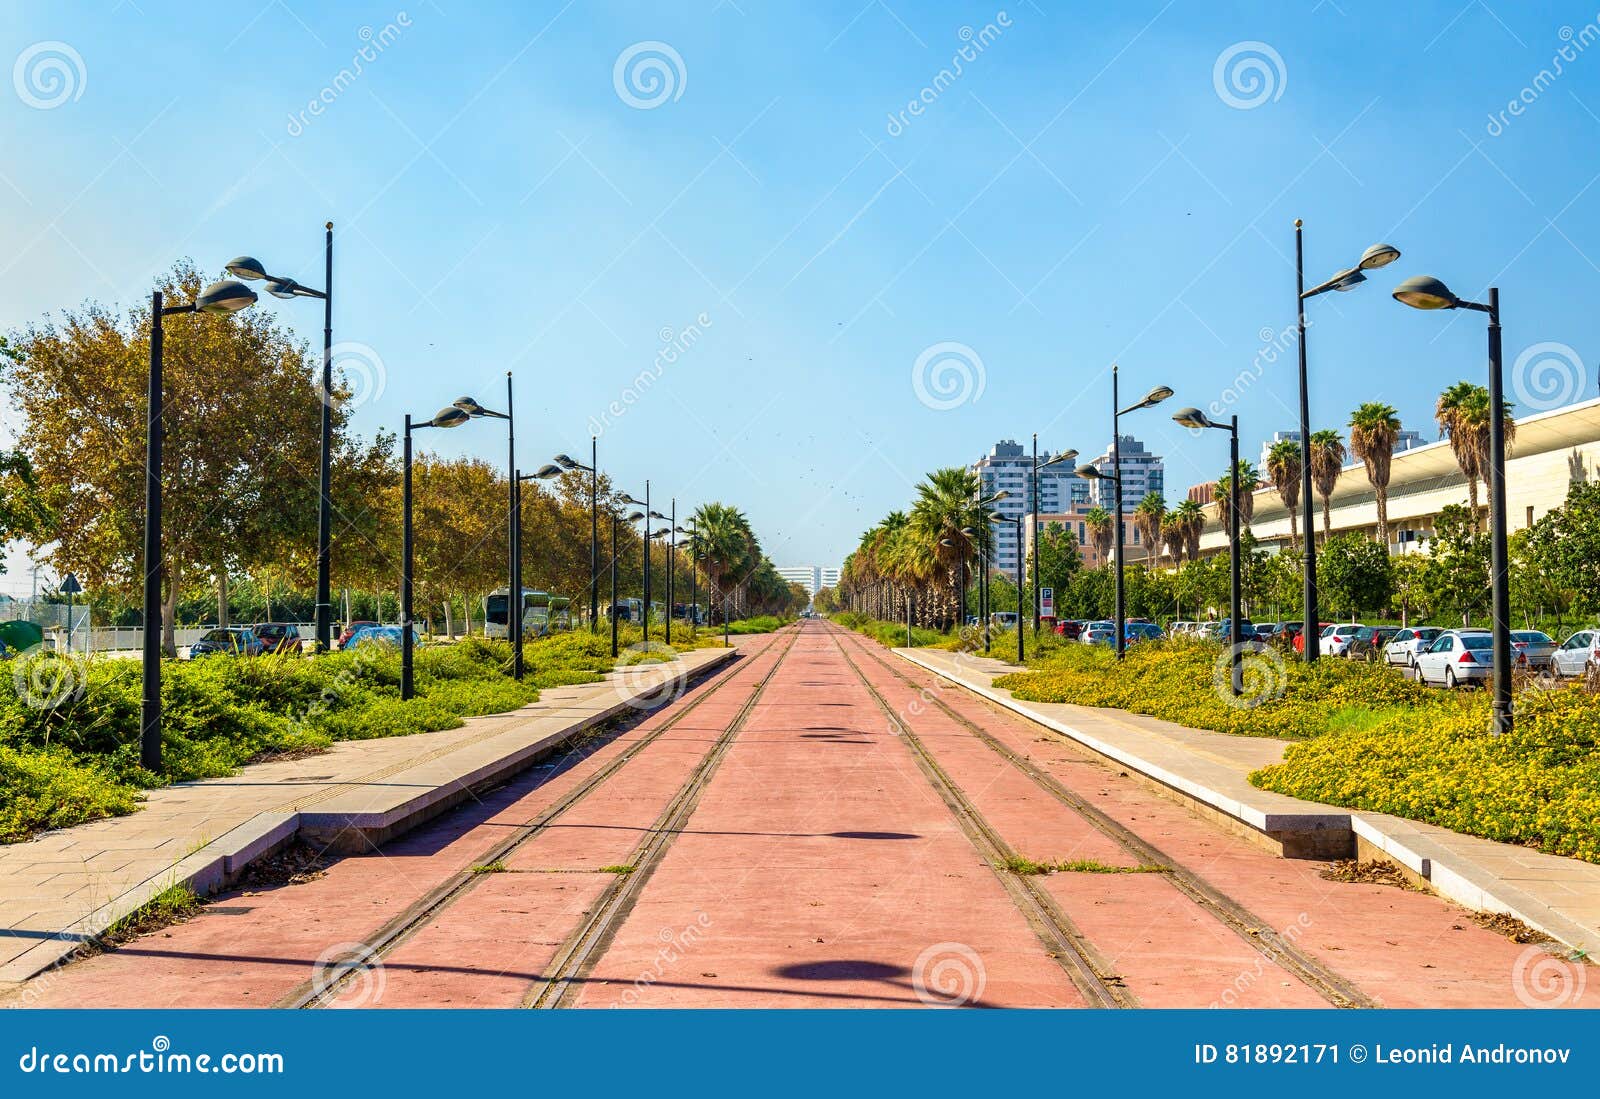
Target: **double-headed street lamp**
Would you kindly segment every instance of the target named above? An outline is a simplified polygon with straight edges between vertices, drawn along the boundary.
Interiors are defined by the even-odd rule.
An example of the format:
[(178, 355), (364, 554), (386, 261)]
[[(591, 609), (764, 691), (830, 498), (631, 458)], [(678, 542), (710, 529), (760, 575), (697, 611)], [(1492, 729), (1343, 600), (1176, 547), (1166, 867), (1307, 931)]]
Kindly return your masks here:
[(566, 472), (588, 472), (591, 476), (591, 528), (589, 597), (591, 632), (598, 631), (598, 486), (597, 437), (591, 435), (591, 462), (585, 465), (565, 454), (557, 454), (550, 464), (543, 465), (533, 476), (540, 480), (551, 480)]
[[(1062, 462), (1075, 460), (1078, 456), (1077, 449), (1071, 449), (1055, 455), (1041, 464), (1038, 457), (1037, 432), (1032, 435), (1033, 448), (1031, 489), (1032, 493), (1031, 524), (1032, 539), (1031, 558), (1033, 581), (1033, 634), (1037, 637), (1041, 619), (1040, 599), (1041, 589), (1038, 556), (1039, 473), (1043, 469)], [(1019, 585), (1019, 621), (1018, 628), (1020, 632), (1020, 607), (1021, 589)], [(1021, 541), (1019, 533), (1019, 556), (1021, 552)]]
[(631, 524), (646, 518), (645, 513), (634, 511), (623, 517), (617, 505), (634, 503), (631, 497), (625, 495), (609, 504), (612, 530), (610, 576), (611, 653), (614, 659), (619, 654), (618, 570), (620, 523), (625, 522)]
[[(1019, 665), (1025, 660), (1022, 626), (1020, 615), (1020, 594), (1022, 590), (1023, 578), (1023, 557), (1019, 551), (1016, 568), (1019, 599), (1019, 611), (1016, 624), (1017, 636), (1017, 657)], [(994, 522), (1012, 522), (1016, 524), (1017, 537), (1020, 545), (1023, 521), (1020, 516), (1014, 519), (997, 510), (990, 513), (989, 519)]]
[(1120, 415), (1158, 404), (1172, 395), (1173, 389), (1164, 385), (1156, 385), (1140, 400), (1125, 408), (1120, 407), (1118, 366), (1113, 363), (1113, 420), (1112, 473), (1106, 474), (1091, 465), (1079, 467), (1076, 474), (1089, 481), (1110, 481), (1113, 485), (1115, 548), (1115, 651), (1119, 661), (1125, 654), (1125, 592), (1123, 563), (1124, 547), (1123, 489), (1120, 456)]
[(1414, 308), (1428, 310), (1463, 308), (1488, 314), (1490, 433), (1489, 501), (1491, 534), (1493, 691), (1493, 732), (1506, 734), (1513, 729), (1507, 526), (1505, 491), (1505, 403), (1503, 393), (1503, 360), (1498, 288), (1489, 287), (1487, 304), (1459, 299), (1443, 282), (1431, 276), (1417, 276), (1404, 281), (1392, 292), (1395, 299)]
[(317, 581), (315, 615), (316, 651), (325, 652), (331, 648), (331, 412), (334, 400), (332, 384), (331, 349), (333, 254), (333, 226), (331, 221), (325, 224), (325, 289), (320, 291), (300, 284), (291, 278), (271, 276), (259, 261), (249, 256), (235, 257), (225, 268), (237, 278), (249, 281), (265, 281), (267, 293), (281, 299), (316, 298), (324, 302), (324, 330), (319, 463), (319, 489), (317, 555)]
[(1367, 280), (1364, 272), (1386, 266), (1400, 257), (1399, 249), (1382, 242), (1367, 248), (1356, 265), (1342, 271), (1310, 290), (1305, 289), (1304, 281), (1302, 220), (1296, 219), (1297, 334), (1300, 436), (1302, 526), (1305, 533), (1305, 546), (1303, 562), (1303, 660), (1313, 663), (1318, 657), (1320, 624), (1316, 575), (1315, 523), (1312, 468), (1310, 452), (1310, 427), (1307, 370), (1305, 300), (1330, 291), (1348, 292)]
[(161, 591), (164, 568), (162, 541), (163, 396), (163, 317), (183, 313), (232, 314), (257, 302), (256, 293), (237, 281), (223, 280), (206, 285), (192, 303), (180, 306), (164, 307), (162, 291), (152, 292), (149, 372), (147, 384), (147, 457), (144, 538), (144, 608), (142, 650), (142, 686), (140, 764), (146, 770), (158, 773), (162, 766), (161, 643), (162, 606)]
[(1194, 430), (1217, 429), (1230, 431), (1229, 516), (1230, 570), (1230, 681), (1233, 697), (1239, 697), (1243, 692), (1241, 656), (1243, 641), (1241, 619), (1242, 614), (1240, 540), (1240, 472), (1238, 418), (1235, 413), (1227, 423), (1213, 421), (1199, 409), (1190, 407), (1181, 409), (1172, 418), (1180, 425)]
[[(406, 701), (414, 697), (414, 638), (413, 634), (414, 546), (413, 528), (412, 445), (412, 432), (425, 428), (452, 429), (480, 416), (508, 418), (505, 414), (491, 413), (469, 397), (463, 397), (437, 413), (430, 420), (414, 423), (409, 413), (405, 416), (403, 438), (402, 552), (401, 663), (401, 698)], [(515, 563), (515, 517), (513, 512), (511, 557)], [(511, 477), (513, 504), (516, 499), (516, 478), (514, 468)], [(513, 618), (508, 601), (508, 627)], [(520, 612), (514, 616), (520, 630)], [(519, 592), (517, 612), (521, 610)]]
[(520, 564), (520, 485), (516, 469), (512, 382), (512, 373), (506, 372), (507, 411), (503, 413), (487, 409), (470, 396), (462, 396), (451, 405), (473, 419), (484, 418), (504, 419), (508, 425), (508, 578), (507, 629), (513, 655), (513, 677), (521, 680), (523, 673), (522, 631), (523, 619), (523, 601)]

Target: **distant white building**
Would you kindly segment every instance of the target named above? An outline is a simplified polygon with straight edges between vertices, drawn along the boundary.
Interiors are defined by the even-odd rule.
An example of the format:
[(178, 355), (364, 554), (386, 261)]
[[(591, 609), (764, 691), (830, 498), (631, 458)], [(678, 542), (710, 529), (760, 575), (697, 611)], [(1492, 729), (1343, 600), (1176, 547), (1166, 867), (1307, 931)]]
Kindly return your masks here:
[[(1134, 511), (1148, 493), (1164, 493), (1164, 464), (1162, 458), (1147, 451), (1143, 444), (1132, 435), (1122, 435), (1120, 439), (1120, 451), (1123, 509), (1125, 513)], [(1097, 480), (1092, 483), (1092, 504), (1110, 511), (1114, 509), (1115, 487), (1110, 480)], [(1109, 446), (1104, 453), (1089, 463), (1104, 473), (1113, 472), (1113, 450)], [(1053, 510), (1041, 507), (1041, 511)]]
[[(992, 525), (996, 550), (994, 566), (1009, 575), (1015, 572), (1020, 551), (1015, 520), (1033, 511), (1033, 455), (1029, 449), (1012, 440), (1002, 440), (969, 468), (980, 478), (982, 492), (986, 497), (1004, 489), (1009, 495), (994, 505), (994, 509), (1007, 516), (1010, 521)], [(1074, 462), (1068, 460), (1038, 471), (1039, 510), (1044, 513), (1066, 512), (1089, 499), (1089, 483), (1076, 476)], [(1054, 455), (1047, 450), (1038, 453), (1041, 465)]]
[(813, 593), (821, 588), (832, 588), (837, 587), (840, 581), (842, 569), (838, 567), (818, 567), (818, 589), (814, 589)]
[(775, 572), (787, 583), (797, 583), (803, 586), (813, 597), (821, 588), (838, 586), (841, 569), (837, 567), (829, 567), (805, 565), (800, 566), (776, 567)]

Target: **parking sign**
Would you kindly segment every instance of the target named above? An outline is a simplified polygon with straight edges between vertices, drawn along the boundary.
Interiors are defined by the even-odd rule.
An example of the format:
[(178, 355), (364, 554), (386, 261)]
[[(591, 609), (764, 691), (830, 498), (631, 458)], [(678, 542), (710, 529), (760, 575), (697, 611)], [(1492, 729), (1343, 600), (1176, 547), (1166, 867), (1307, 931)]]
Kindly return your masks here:
[(1040, 594), (1040, 615), (1046, 617), (1054, 617), (1053, 596), (1053, 588), (1049, 587), (1042, 587)]

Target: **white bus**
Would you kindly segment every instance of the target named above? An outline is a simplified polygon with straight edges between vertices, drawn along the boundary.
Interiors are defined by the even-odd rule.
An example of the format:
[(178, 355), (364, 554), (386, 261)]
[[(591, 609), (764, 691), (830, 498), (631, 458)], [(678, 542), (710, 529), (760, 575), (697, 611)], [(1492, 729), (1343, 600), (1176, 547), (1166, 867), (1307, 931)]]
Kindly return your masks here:
[[(523, 634), (525, 638), (536, 637), (548, 632), (552, 598), (547, 592), (524, 588), (522, 611)], [(499, 588), (484, 598), (485, 636), (489, 638), (507, 638), (509, 634), (507, 613), (509, 588)], [(563, 605), (569, 601), (562, 599)]]

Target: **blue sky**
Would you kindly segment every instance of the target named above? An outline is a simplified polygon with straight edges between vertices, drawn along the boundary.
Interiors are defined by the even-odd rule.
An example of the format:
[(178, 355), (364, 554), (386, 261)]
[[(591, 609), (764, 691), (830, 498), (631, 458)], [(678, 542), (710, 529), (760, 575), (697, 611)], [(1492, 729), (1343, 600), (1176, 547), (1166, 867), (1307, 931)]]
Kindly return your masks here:
[[(498, 402), (507, 368), (517, 375), (522, 465), (581, 450), (599, 421), (602, 466), (631, 490), (742, 505), (778, 563), (838, 563), (865, 526), (907, 501), (924, 470), (971, 461), (1002, 436), (1095, 453), (1108, 445), (1109, 363), (1120, 362), (1127, 394), (1165, 381), (1181, 402), (1238, 412), (1250, 455), (1269, 432), (1294, 426), (1292, 350), (1231, 400), (1223, 395), (1294, 316), (1292, 219), (1305, 218), (1308, 282), (1351, 264), (1369, 242), (1391, 240), (1405, 255), (1356, 292), (1311, 303), (1314, 426), (1342, 426), (1356, 402), (1381, 398), (1432, 439), (1432, 400), (1448, 382), (1483, 376), (1485, 338), (1478, 314), (1427, 315), (1397, 306), (1387, 293), (1405, 275), (1436, 273), (1466, 297), (1501, 286), (1508, 365), (1534, 344), (1559, 344), (1536, 402), (1593, 396), (1600, 272), (1600, 30), (1594, 4), (1297, 0), (1259, 3), (761, 3), (757, 0), (471, 4), (456, 0), (314, 5), (302, 0), (207, 5), (107, 2), (8, 4), (3, 26), (14, 86), (0, 89), (1, 328), (92, 299), (127, 304), (179, 256), (211, 269), (246, 251), (312, 285), (321, 283), (321, 223), (337, 223), (337, 339), (383, 364), (354, 418), (366, 432), (430, 411), (465, 391)], [(1194, 438), (1155, 409), (1123, 422), (1167, 460), (1169, 497), (1224, 467), (1225, 436)], [(945, 391), (912, 384), (919, 357), (938, 344), (959, 344)], [(502, 461), (499, 433), (469, 427), (438, 443)], [(320, 309), (262, 298), (314, 342)], [(34, 66), (63, 58), (68, 86), (28, 83)], [(694, 345), (656, 371), (657, 353), (693, 325)], [(1539, 80), (1565, 43), (1561, 75)], [(960, 76), (940, 78), (965, 43)]]

